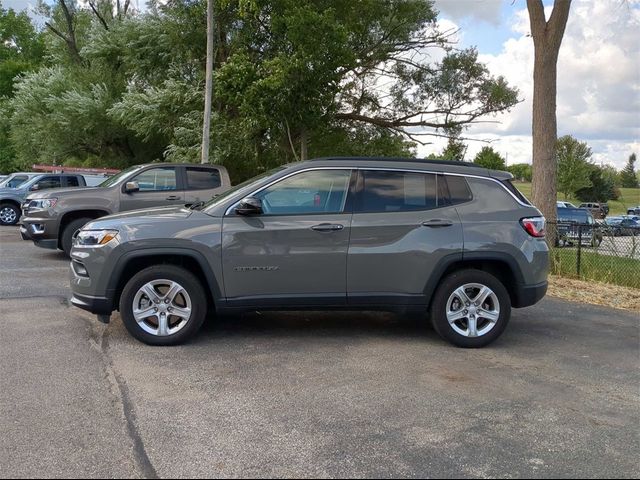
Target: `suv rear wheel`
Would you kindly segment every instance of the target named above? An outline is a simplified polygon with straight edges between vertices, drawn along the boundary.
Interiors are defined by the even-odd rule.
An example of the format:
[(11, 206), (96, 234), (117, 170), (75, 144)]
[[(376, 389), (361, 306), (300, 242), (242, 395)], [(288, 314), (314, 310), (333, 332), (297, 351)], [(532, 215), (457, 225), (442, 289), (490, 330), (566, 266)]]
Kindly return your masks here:
[(144, 269), (132, 277), (123, 290), (119, 308), (124, 325), (132, 336), (147, 344), (165, 346), (183, 343), (196, 334), (204, 321), (207, 311), (207, 297), (199, 279), (185, 269), (171, 265), (158, 265)]
[(495, 276), (483, 271), (471, 269), (454, 272), (445, 278), (436, 291), (431, 308), (431, 319), (434, 329), (442, 338), (459, 347), (474, 348), (486, 346), (495, 340), (502, 334), (508, 323), (511, 312), (511, 304), (509, 295), (503, 284)]

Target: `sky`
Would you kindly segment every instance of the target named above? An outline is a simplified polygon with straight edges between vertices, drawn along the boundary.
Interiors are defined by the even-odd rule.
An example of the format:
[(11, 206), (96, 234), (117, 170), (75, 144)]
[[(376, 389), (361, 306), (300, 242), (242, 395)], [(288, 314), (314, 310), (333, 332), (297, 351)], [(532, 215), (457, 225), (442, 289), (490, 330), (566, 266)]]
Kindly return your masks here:
[[(573, 0), (558, 62), (558, 87), (557, 106), (558, 136), (570, 134), (591, 146), (594, 161), (623, 168), (632, 152), (640, 153), (640, 0)], [(496, 122), (474, 125), (465, 133), (466, 137), (477, 140), (492, 140), (490, 145), (504, 156), (509, 164), (531, 162), (531, 113), (533, 62), (533, 46), (525, 0), (435, 0), (442, 28), (459, 28), (459, 47), (477, 46), (480, 61), (487, 65), (492, 74), (504, 76), (511, 85), (519, 89), (521, 102), (509, 111), (490, 118)], [(431, 138), (432, 144), (418, 147), (419, 156), (441, 152), (447, 140)], [(32, 7), (37, 0), (1, 0), (5, 8), (22, 9)], [(470, 160), (487, 142), (469, 141), (465, 159)], [(552, 1), (545, 0), (547, 19), (552, 9)]]
[[(590, 145), (595, 162), (623, 168), (632, 152), (640, 153), (640, 0), (573, 0), (558, 62), (557, 120), (559, 136), (569, 134)], [(531, 161), (531, 121), (533, 86), (533, 46), (525, 0), (436, 0), (440, 20), (447, 27), (454, 25), (460, 29), (459, 42), (460, 47), (476, 46), (479, 53), (479, 60), (487, 65), (492, 74), (504, 76), (511, 85), (519, 89), (522, 101), (509, 112), (498, 115), (495, 119), (498, 123), (475, 125), (466, 132), (466, 136), (477, 139), (493, 139), (491, 146), (507, 158), (509, 164)], [(419, 148), (419, 153), (439, 153), (447, 140), (434, 140), (434, 144)], [(471, 159), (487, 143), (469, 142), (466, 159)], [(551, 13), (552, 2), (545, 0), (547, 19)]]

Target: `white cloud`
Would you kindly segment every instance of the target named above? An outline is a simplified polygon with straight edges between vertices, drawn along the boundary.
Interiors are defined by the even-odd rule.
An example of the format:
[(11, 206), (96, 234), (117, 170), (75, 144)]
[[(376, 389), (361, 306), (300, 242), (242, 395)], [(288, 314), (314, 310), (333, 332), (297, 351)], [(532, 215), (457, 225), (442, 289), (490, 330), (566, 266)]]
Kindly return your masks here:
[[(617, 0), (581, 0), (573, 3), (558, 62), (557, 118), (559, 135), (570, 134), (590, 144), (596, 161), (622, 168), (633, 151), (640, 153), (640, 43), (637, 32), (640, 25), (640, 13), (639, 2), (621, 2)], [(503, 44), (502, 51), (496, 55), (480, 55), (479, 60), (487, 64), (493, 75), (501, 75), (520, 90), (520, 96), (524, 101), (508, 112), (495, 117), (501, 123), (474, 125), (467, 134), (473, 138), (495, 138), (494, 148), (501, 152), (509, 152), (509, 163), (531, 160), (531, 119), (533, 88), (533, 41), (528, 35), (530, 30), (527, 9), (521, 9), (514, 12), (511, 29), (514, 35)], [(472, 141), (467, 152), (467, 158), (471, 158), (483, 145)], [(435, 151), (444, 143), (439, 141), (433, 146), (420, 149), (428, 152)]]
[(499, 24), (501, 5), (503, 0), (437, 0), (435, 5), (437, 10), (456, 21), (466, 17), (470, 17), (477, 20), (482, 20), (495, 25)]

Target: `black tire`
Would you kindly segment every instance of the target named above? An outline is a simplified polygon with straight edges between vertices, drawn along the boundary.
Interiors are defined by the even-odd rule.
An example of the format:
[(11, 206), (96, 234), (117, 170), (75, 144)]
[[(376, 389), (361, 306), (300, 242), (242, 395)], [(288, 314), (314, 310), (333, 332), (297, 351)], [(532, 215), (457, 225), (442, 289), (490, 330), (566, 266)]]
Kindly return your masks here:
[(20, 208), (15, 205), (11, 203), (4, 203), (0, 205), (0, 212), (4, 210), (8, 213), (13, 213), (13, 220), (6, 221), (2, 218), (5, 216), (0, 216), (0, 225), (8, 226), (17, 224), (21, 216), (21, 212)]
[[(149, 345), (158, 346), (168, 346), (181, 344), (193, 337), (200, 329), (206, 317), (208, 306), (206, 293), (199, 279), (191, 273), (183, 268), (171, 265), (156, 265), (145, 269), (133, 276), (127, 283), (123, 290), (120, 300), (119, 309), (124, 325), (131, 335), (140, 341)], [(166, 336), (157, 336), (144, 330), (138, 323), (134, 317), (133, 308), (133, 303), (137, 293), (144, 285), (155, 280), (169, 280), (180, 284), (191, 299), (191, 315), (182, 329), (173, 334)]]
[(73, 240), (73, 236), (75, 232), (84, 226), (84, 225), (92, 220), (91, 218), (81, 218), (71, 221), (63, 230), (60, 239), (60, 247), (68, 258), (72, 248)]
[[(486, 346), (496, 340), (504, 331), (509, 321), (511, 313), (511, 303), (509, 294), (503, 284), (494, 276), (481, 270), (469, 269), (454, 272), (445, 278), (435, 292), (431, 305), (430, 316), (432, 324), (437, 333), (445, 340), (456, 346), (466, 348), (478, 348)], [(446, 314), (448, 301), (456, 289), (467, 284), (481, 284), (490, 288), (496, 296), (499, 304), (499, 311), (498, 318), (493, 328), (482, 336), (474, 337), (468, 337), (456, 332), (449, 322)]]

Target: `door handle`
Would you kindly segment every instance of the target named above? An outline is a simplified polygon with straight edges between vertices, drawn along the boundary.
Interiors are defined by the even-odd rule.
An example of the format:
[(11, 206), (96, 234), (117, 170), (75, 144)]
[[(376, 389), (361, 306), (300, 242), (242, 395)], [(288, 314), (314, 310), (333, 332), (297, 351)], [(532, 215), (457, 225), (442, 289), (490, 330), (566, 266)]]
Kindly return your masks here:
[(344, 226), (340, 224), (336, 224), (325, 223), (312, 226), (311, 229), (317, 231), (324, 232), (328, 232), (341, 230), (345, 227)]
[(449, 220), (439, 219), (433, 219), (422, 222), (422, 226), (434, 228), (444, 227), (448, 227), (453, 225), (453, 222)]
[(181, 197), (176, 195), (172, 195), (168, 197), (166, 197), (166, 200), (180, 200), (181, 198)]

